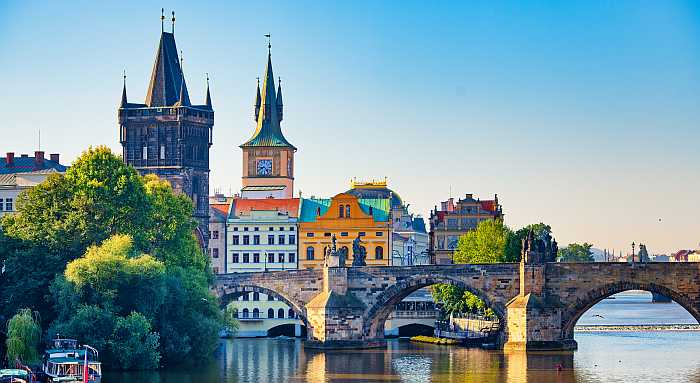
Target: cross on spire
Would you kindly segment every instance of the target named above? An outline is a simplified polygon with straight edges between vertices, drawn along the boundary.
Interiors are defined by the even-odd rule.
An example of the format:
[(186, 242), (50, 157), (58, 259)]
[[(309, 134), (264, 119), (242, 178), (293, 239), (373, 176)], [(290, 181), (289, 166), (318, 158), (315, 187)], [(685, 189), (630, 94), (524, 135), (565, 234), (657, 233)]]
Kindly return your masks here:
[(172, 24), (172, 34), (174, 34), (175, 20), (176, 20), (175, 17), (175, 13), (174, 11), (170, 12), (172, 13), (172, 20), (171, 18)]

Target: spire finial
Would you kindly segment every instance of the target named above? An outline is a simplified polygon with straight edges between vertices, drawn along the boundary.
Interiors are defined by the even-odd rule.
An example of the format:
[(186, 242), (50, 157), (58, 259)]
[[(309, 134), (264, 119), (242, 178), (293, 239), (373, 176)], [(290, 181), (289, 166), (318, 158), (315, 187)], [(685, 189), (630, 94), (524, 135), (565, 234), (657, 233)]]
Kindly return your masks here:
[(268, 34), (263, 35), (268, 39), (268, 54), (271, 55), (271, 36), (272, 35)]
[(260, 80), (259, 76), (257, 77), (256, 78), (258, 88), (259, 87), (260, 81), (258, 80)]
[(127, 103), (126, 84), (126, 72), (124, 69), (123, 74), (123, 88), (120, 106), (120, 108), (122, 108), (126, 107)]
[(209, 87), (209, 75), (207, 71), (206, 73), (206, 77), (207, 89), (205, 99), (205, 105), (210, 108), (211, 108), (212, 105), (210, 92)]
[(174, 34), (175, 20), (175, 13), (174, 11), (170, 12), (172, 13), (172, 20), (171, 18), (172, 24), (172, 34)]
[(209, 76), (208, 72), (205, 72), (207, 86), (209, 86)]
[(160, 16), (161, 22), (161, 31), (163, 34), (164, 30), (164, 18), (165, 20), (164, 12), (164, 8), (161, 8), (161, 18)]
[(126, 71), (124, 68), (123, 73), (123, 81), (125, 87), (125, 85), (127, 76), (126, 75)]

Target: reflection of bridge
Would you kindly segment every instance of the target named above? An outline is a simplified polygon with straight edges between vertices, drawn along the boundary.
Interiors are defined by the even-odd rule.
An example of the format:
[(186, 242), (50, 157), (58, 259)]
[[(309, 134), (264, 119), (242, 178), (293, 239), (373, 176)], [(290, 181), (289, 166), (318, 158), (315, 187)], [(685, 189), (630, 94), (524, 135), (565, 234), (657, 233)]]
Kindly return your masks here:
[(365, 347), (381, 344), (385, 322), (397, 303), (418, 289), (438, 283), (449, 283), (463, 288), (482, 298), (501, 320), (501, 341), (507, 349), (571, 349), (577, 347), (573, 337), (573, 328), (579, 317), (597, 302), (613, 294), (632, 289), (646, 290), (668, 296), (685, 308), (695, 319), (700, 319), (700, 263), (648, 263), (638, 264), (616, 263), (524, 263), (499, 264), (389, 267), (333, 267), (317, 269), (256, 273), (241, 273), (218, 275), (213, 288), (224, 304), (236, 297), (247, 292), (258, 292), (273, 295), (288, 304), (307, 325), (307, 345), (323, 347)]

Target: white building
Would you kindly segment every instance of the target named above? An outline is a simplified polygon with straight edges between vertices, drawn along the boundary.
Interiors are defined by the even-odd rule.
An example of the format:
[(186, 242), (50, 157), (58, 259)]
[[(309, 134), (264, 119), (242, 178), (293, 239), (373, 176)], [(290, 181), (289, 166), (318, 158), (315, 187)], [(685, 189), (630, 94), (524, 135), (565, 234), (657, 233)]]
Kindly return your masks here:
[[(299, 210), (299, 198), (281, 199), (270, 198), (259, 199), (234, 198), (230, 207), (226, 227), (226, 272), (257, 272), (298, 269), (298, 240), (297, 225)], [(258, 337), (267, 336), (270, 330), (274, 331), (284, 326), (294, 330), (294, 335), (300, 336), (302, 323), (287, 305), (271, 296), (259, 293), (250, 293), (240, 297), (231, 304), (235, 307), (240, 326), (237, 335), (239, 337)]]
[(67, 170), (66, 166), (60, 165), (59, 160), (59, 154), (51, 154), (49, 159), (44, 159), (44, 151), (36, 151), (34, 157), (30, 157), (26, 154), (23, 154), (19, 157), (15, 157), (14, 153), (10, 152), (4, 158), (0, 158), (0, 216), (16, 211), (17, 207), (17, 200), (20, 193), (33, 187), (44, 181), (50, 174), (63, 174)]
[(222, 194), (217, 194), (209, 199), (210, 212), (209, 217), (209, 240), (208, 253), (212, 270), (216, 274), (223, 274), (227, 273), (227, 257), (226, 246), (227, 220), (231, 204), (233, 199), (230, 197), (226, 197)]

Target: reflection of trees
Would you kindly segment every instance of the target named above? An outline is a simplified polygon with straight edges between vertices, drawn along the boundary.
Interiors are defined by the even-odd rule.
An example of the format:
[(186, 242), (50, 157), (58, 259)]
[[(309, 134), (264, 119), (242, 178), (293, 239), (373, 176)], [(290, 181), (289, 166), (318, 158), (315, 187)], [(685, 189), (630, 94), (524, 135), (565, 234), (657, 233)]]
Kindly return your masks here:
[(576, 382), (576, 375), (574, 369), (574, 361), (573, 352), (530, 352), (515, 351), (504, 353), (505, 366), (505, 370), (507, 374), (507, 381), (512, 381), (533, 383), (542, 382), (561, 382), (563, 383)]

